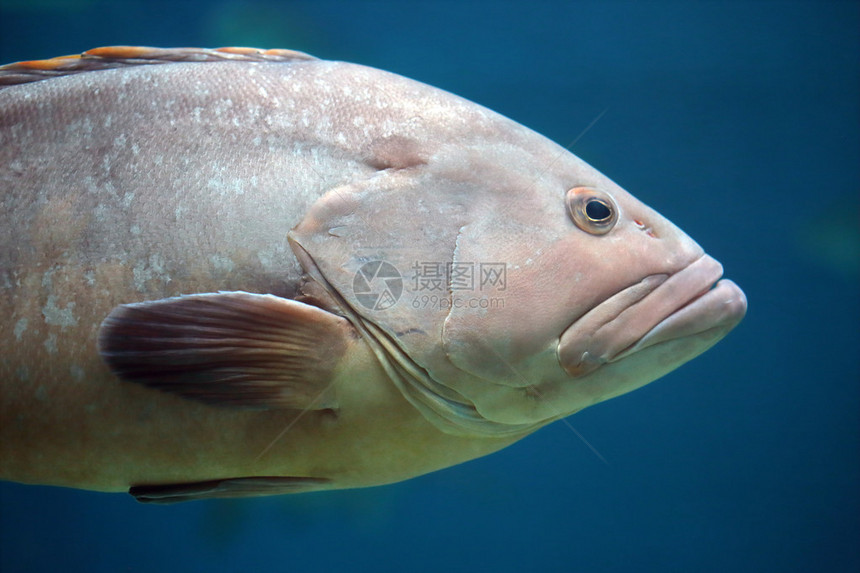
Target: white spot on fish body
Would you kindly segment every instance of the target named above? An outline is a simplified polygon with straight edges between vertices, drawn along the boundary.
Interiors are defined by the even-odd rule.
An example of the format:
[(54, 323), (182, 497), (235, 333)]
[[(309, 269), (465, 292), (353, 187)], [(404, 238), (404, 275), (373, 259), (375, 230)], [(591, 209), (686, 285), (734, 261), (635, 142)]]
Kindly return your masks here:
[(104, 190), (111, 196), (115, 198), (118, 198), (118, 194), (116, 190), (116, 189), (111, 181), (107, 181), (104, 185)]
[(72, 379), (79, 382), (83, 380), (85, 375), (84, 369), (77, 365), (72, 365), (70, 368), (70, 375)]
[(52, 267), (52, 268), (44, 272), (42, 278), (41, 282), (41, 286), (52, 290), (53, 282), (53, 273), (57, 271), (56, 267)]
[(223, 271), (228, 273), (232, 272), (235, 266), (232, 260), (228, 257), (218, 254), (210, 256), (210, 260), (214, 268), (218, 271)]
[(212, 109), (213, 109), (215, 116), (220, 118), (222, 114), (228, 112), (232, 108), (233, 104), (232, 100), (230, 98), (226, 98), (221, 100), (213, 105)]
[(111, 216), (111, 210), (106, 204), (100, 204), (95, 207), (93, 213), (96, 220), (103, 223), (109, 221)]
[(149, 273), (144, 265), (133, 268), (133, 278), (135, 287), (139, 292), (143, 292), (145, 288), (145, 284), (146, 280), (150, 277), (150, 273)]
[(93, 125), (91, 120), (89, 117), (85, 117), (85, 118), (79, 121), (75, 121), (69, 124), (67, 128), (67, 132), (74, 133), (78, 138), (82, 135), (90, 135), (93, 130)]
[(49, 354), (56, 354), (58, 350), (56, 342), (56, 333), (49, 333), (48, 338), (44, 341), (43, 345)]
[(18, 159), (12, 161), (9, 165), (10, 170), (18, 174), (23, 174), (25, 170), (24, 164)]
[(153, 278), (160, 279), (164, 284), (168, 283), (173, 279), (165, 272), (163, 259), (157, 253), (150, 256), (148, 263), (144, 261), (140, 263), (132, 269), (134, 286), (140, 292), (144, 292), (147, 281)]
[(286, 247), (280, 245), (271, 249), (258, 251), (257, 253), (257, 257), (264, 269), (268, 271), (274, 268), (276, 261), (282, 260), (283, 256), (286, 251)]
[(15, 334), (16, 341), (20, 341), (23, 334), (26, 330), (29, 322), (27, 318), (20, 318), (16, 323), (13, 330), (14, 336)]
[(42, 313), (45, 319), (46, 324), (58, 326), (64, 328), (77, 325), (77, 320), (72, 313), (75, 306), (75, 302), (68, 302), (63, 310), (56, 305), (56, 296), (52, 294), (47, 297), (46, 305), (42, 308)]

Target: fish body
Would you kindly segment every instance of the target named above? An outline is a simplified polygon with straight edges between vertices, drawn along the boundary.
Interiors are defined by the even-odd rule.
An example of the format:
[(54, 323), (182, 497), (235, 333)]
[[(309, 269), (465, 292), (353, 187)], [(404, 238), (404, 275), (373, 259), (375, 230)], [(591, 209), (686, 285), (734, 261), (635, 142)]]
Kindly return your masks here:
[(140, 500), (157, 502), (378, 485), (426, 473), (496, 451), (560, 417), (650, 382), (708, 348), (738, 323), (746, 308), (742, 291), (721, 277), (722, 268), (679, 229), (569, 152), (515, 122), (441, 90), (383, 71), (288, 51), (100, 48), (80, 56), (0, 67), (0, 422), (0, 478), (133, 494)]

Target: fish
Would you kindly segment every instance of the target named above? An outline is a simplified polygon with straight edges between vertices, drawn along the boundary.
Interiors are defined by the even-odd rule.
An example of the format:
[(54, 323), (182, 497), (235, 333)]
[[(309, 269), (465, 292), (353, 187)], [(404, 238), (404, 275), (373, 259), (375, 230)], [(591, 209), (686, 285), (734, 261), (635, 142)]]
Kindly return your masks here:
[(0, 479), (129, 494), (147, 504), (388, 485), (499, 451), (554, 421), (652, 382), (712, 347), (742, 320), (747, 299), (718, 262), (676, 226), (569, 151), (514, 121), (438, 88), (360, 64), (323, 60), (292, 50), (165, 48), (112, 46), (63, 57), (0, 66)]

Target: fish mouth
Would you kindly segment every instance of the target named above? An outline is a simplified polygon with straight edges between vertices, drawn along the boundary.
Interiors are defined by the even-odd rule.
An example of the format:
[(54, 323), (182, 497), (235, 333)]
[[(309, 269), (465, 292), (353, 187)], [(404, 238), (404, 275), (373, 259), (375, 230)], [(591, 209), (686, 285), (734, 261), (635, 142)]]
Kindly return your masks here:
[(739, 323), (746, 311), (746, 299), (742, 291), (734, 282), (722, 278), (722, 265), (708, 255), (703, 255), (673, 275), (659, 274), (651, 275), (617, 293), (582, 316), (566, 329), (559, 340), (558, 355), (560, 364), (571, 377), (579, 378), (592, 372), (605, 364), (615, 362), (659, 344), (680, 339), (701, 340), (701, 344), (680, 344), (671, 360), (680, 364), (694, 357), (715, 343)]

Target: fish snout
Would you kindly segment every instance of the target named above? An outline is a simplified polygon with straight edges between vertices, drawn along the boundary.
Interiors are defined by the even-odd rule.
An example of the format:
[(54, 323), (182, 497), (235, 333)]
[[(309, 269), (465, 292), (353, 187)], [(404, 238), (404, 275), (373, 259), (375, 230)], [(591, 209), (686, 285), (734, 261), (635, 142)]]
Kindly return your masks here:
[(679, 364), (691, 359), (719, 340), (740, 322), (746, 311), (746, 298), (740, 288), (729, 279), (722, 279), (722, 266), (710, 256), (703, 255), (672, 275), (660, 274), (651, 275), (611, 296), (570, 325), (561, 335), (557, 352), (560, 365), (571, 376), (577, 378), (584, 376), (611, 362), (616, 362), (645, 349), (661, 343), (684, 338), (700, 338), (707, 341), (706, 345), (692, 344), (680, 345), (675, 352), (689, 353), (689, 357), (675, 356)]

